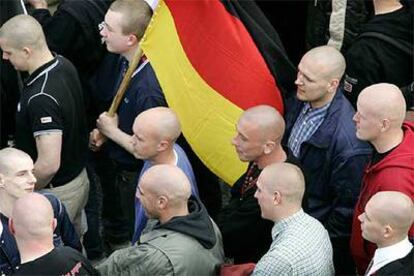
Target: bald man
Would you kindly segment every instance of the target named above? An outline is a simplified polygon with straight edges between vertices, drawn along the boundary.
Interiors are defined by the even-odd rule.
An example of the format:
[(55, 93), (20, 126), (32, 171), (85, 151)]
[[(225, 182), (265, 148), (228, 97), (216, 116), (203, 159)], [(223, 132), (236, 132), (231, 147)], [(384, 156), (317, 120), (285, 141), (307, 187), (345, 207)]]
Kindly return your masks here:
[(275, 163), (264, 168), (257, 181), (257, 189), (255, 193), (255, 197), (259, 203), (262, 217), (273, 222), (272, 235), (273, 241), (268, 252), (259, 260), (252, 275), (322, 275), (326, 276), (330, 275), (334, 275), (334, 270), (332, 256), (332, 248), (327, 230), (324, 227), (320, 222), (307, 214), (303, 211), (301, 206), (305, 188), (305, 182), (304, 177), (301, 171), (297, 166), (287, 163)]
[(10, 220), (10, 229), (16, 239), (17, 244), (21, 257), (21, 264), (15, 275), (98, 275), (97, 271), (92, 267), (81, 253), (69, 247), (64, 247), (54, 248), (53, 239), (54, 230), (57, 224), (51, 204), (45, 196), (35, 193), (31, 193), (23, 196), (15, 202)]
[[(0, 233), (2, 243), (0, 243), (1, 252), (0, 257), (0, 274), (11, 274), (20, 265), (20, 257), (15, 240), (8, 227), (8, 221), (12, 214), (12, 208), (17, 199), (29, 193), (33, 192), (35, 185), (36, 179), (33, 174), (33, 162), (29, 155), (20, 150), (12, 148), (5, 148), (0, 151), (0, 217), (1, 225), (3, 229)], [(65, 207), (60, 200), (50, 193), (43, 194), (49, 201), (53, 208), (55, 218), (57, 222), (57, 226), (54, 233), (54, 245), (59, 246), (66, 245), (81, 251), (81, 244), (73, 226), (68, 217)], [(34, 207), (29, 209), (34, 216), (37, 211)]]
[(52, 54), (48, 48), (42, 28), (35, 19), (27, 15), (18, 15), (5, 22), (0, 30), (0, 46), (3, 51), (3, 59), (9, 60), (16, 70), (28, 72), (30, 76), (25, 82), (16, 113), (16, 147), (28, 153), (35, 162), (34, 171), (37, 180), (36, 189), (48, 188), (63, 201), (68, 211), (70, 218), (79, 234), (83, 232), (81, 228), (81, 215), (87, 199), (89, 184), (85, 168), (87, 144), (87, 136), (83, 96), (77, 72), (71, 63), (63, 57)]
[(224, 257), (220, 233), (218, 229), (209, 217), (205, 208), (197, 198), (191, 195), (191, 186), (187, 177), (177, 166), (168, 164), (154, 165), (143, 174), (138, 185), (139, 197), (147, 216), (153, 220), (149, 222), (138, 243), (130, 247), (116, 251), (109, 257), (107, 261), (97, 267), (103, 275), (216, 275)]
[(321, 46), (308, 51), (301, 60), (298, 66), (298, 72), (296, 81), (297, 89), (296, 98), (288, 100), (286, 106), (287, 114), (285, 115), (287, 127), (284, 141), (288, 146), (290, 154), (299, 159), (306, 179), (306, 190), (304, 208), (306, 212), (320, 221), (328, 230), (333, 246), (335, 270), (338, 274), (352, 274), (355, 266), (349, 253), (349, 242), (352, 220), (352, 213), (358, 197), (364, 167), (367, 161), (370, 149), (368, 144), (357, 139), (355, 135), (355, 126), (352, 120), (354, 110), (338, 87), (345, 69), (345, 59), (339, 51), (331, 47)]
[(413, 245), (408, 239), (407, 234), (414, 221), (414, 205), (412, 199), (406, 195), (399, 192), (390, 191), (388, 192), (378, 192), (370, 199), (365, 207), (365, 212), (361, 214), (358, 218), (361, 223), (362, 236), (367, 240), (374, 243), (378, 246), (369, 267), (366, 271), (366, 275), (413, 275), (414, 271), (414, 254)]
[[(382, 83), (367, 87), (361, 93), (358, 98), (357, 105), (357, 111), (354, 117), (357, 129), (356, 134), (359, 139), (370, 142), (374, 149), (374, 153), (368, 166), (365, 170), (360, 197), (355, 208), (352, 233), (351, 248), (359, 272), (364, 273), (373, 255), (376, 248), (375, 244), (366, 240), (361, 236), (360, 223), (358, 216), (363, 213), (367, 202), (373, 195), (381, 191), (398, 191), (405, 194), (414, 200), (414, 124), (410, 122), (404, 122), (406, 104), (403, 96), (399, 88), (390, 84)], [(414, 239), (414, 227), (411, 227), (409, 234), (410, 239)]]
[[(198, 190), (197, 185), (192, 167), (183, 149), (175, 142), (181, 133), (181, 127), (176, 113), (170, 109), (165, 107), (156, 107), (147, 110), (138, 115), (135, 120), (133, 126), (133, 133), (131, 146), (134, 156), (138, 159), (144, 160), (144, 164), (139, 176), (139, 178), (151, 167), (158, 164), (169, 164), (178, 166), (185, 173), (191, 184), (191, 193), (198, 197)], [(142, 207), (139, 197), (139, 190), (137, 189), (135, 204), (135, 229), (132, 241), (133, 244), (137, 242), (147, 222), (147, 218)]]
[[(264, 105), (260, 105), (246, 110), (241, 116), (236, 126), (236, 135), (232, 141), (239, 158), (243, 162), (249, 162), (248, 168), (245, 174), (241, 176), (233, 186), (231, 190), (232, 196), (228, 204), (220, 212), (217, 219), (217, 223), (223, 235), (223, 240), (226, 257), (233, 258), (235, 263), (257, 262), (268, 249), (271, 242), (271, 238), (270, 234), (272, 223), (261, 218), (260, 213), (260, 208), (254, 196), (257, 178), (264, 167), (271, 164), (279, 162), (285, 162), (287, 159), (287, 155), (281, 145), (281, 139), (283, 135), (285, 127), (284, 120), (277, 110), (272, 107)], [(288, 161), (295, 162), (293, 159)]]

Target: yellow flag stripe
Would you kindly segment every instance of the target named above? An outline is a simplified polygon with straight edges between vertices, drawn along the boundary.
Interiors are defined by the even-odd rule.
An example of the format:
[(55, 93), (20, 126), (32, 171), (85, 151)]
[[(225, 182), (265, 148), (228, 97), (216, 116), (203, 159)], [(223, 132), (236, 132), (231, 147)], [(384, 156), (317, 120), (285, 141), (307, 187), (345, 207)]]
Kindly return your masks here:
[(159, 5), (155, 11), (151, 22), (141, 42), (142, 49), (153, 67), (170, 107), (178, 114), (182, 127), (184, 135), (192, 148), (206, 166), (227, 183), (231, 185), (243, 174), (247, 166), (239, 160), (230, 140), (235, 134), (235, 125), (243, 110), (229, 101), (212, 88), (203, 80), (190, 63), (180, 42), (170, 11), (162, 0)]

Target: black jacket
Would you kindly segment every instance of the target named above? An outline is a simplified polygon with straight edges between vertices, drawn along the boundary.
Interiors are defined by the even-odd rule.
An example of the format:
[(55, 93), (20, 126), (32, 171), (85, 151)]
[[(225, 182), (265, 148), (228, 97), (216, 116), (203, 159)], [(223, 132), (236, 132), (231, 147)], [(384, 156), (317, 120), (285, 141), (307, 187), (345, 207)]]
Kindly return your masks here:
[(378, 276), (387, 275), (414, 275), (414, 249), (412, 249), (410, 253), (405, 257), (394, 261), (384, 266), (374, 273), (374, 275)]
[[(367, 22), (370, 8), (368, 1), (352, 0), (345, 1), (346, 6), (341, 5), (344, 1), (332, 0), (315, 0), (313, 1), (309, 1), (308, 6), (306, 30), (306, 40), (307, 48), (312, 48), (323, 45), (326, 45), (330, 39), (338, 44), (342, 52), (346, 51), (350, 45), (361, 31), (363, 24)], [(331, 21), (331, 17), (335, 17), (336, 20)], [(344, 18), (339, 14), (345, 13)], [(342, 33), (343, 30), (343, 36), (341, 39)]]
[[(373, 84), (383, 82), (391, 83), (401, 87), (409, 85), (413, 80), (413, 30), (412, 15), (405, 7), (393, 12), (374, 16), (365, 26), (361, 35), (353, 44), (345, 55), (347, 66), (344, 84), (345, 95), (355, 107), (358, 96), (362, 89)], [(410, 48), (411, 55), (403, 51), (386, 41), (374, 37), (364, 36), (369, 32), (380, 33), (397, 41), (401, 41)], [(406, 98), (410, 103), (412, 99)]]

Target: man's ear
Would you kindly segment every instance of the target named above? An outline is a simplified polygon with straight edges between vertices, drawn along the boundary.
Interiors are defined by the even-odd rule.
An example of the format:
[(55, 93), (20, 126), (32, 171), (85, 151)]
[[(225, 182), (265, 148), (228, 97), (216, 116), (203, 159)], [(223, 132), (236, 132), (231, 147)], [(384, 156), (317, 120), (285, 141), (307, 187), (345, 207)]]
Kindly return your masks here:
[(137, 44), (139, 43), (137, 42), (139, 42), (137, 37), (135, 36), (137, 35), (131, 34), (129, 35), (128, 36), (127, 41), (127, 45), (131, 47)]
[(384, 238), (388, 239), (389, 238), (391, 237), (393, 233), (393, 229), (392, 226), (388, 225), (387, 224), (384, 228), (383, 234)]
[(13, 235), (13, 236), (15, 235), (15, 231), (14, 222), (12, 218), (9, 218), (8, 225), (8, 226), (10, 233), (14, 234)]
[(159, 209), (163, 210), (167, 208), (168, 204), (168, 198), (165, 196), (159, 196), (157, 200), (157, 205)]
[(169, 147), (170, 143), (166, 140), (161, 140), (158, 145), (157, 147), (157, 151), (160, 152), (164, 151)]
[(5, 184), (5, 178), (4, 174), (0, 173), (0, 188), (4, 188)]
[(23, 47), (22, 50), (26, 57), (26, 58), (30, 57), (31, 53), (32, 55), (32, 50), (28, 47)]
[(54, 232), (57, 226), (57, 220), (55, 217), (52, 222), (52, 224), (53, 232)]
[(328, 87), (328, 92), (330, 93), (334, 93), (337, 89), (340, 82), (341, 81), (337, 79), (333, 79), (329, 82)]
[(264, 152), (265, 154), (269, 154), (274, 150), (276, 143), (273, 141), (267, 141), (265, 145), (264, 146)]
[(381, 122), (381, 131), (384, 132), (388, 130), (389, 128), (390, 130), (391, 125), (391, 121), (388, 119), (383, 119)]

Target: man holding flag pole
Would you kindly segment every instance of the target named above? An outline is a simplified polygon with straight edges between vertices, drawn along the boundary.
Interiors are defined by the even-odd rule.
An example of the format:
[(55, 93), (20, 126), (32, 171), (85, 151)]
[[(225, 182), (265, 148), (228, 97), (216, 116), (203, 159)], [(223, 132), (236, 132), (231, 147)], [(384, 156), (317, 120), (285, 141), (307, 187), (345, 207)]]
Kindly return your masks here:
[[(129, 140), (132, 133), (132, 125), (136, 116), (149, 108), (166, 105), (165, 99), (151, 66), (139, 47), (139, 43), (153, 13), (147, 3), (142, 0), (118, 0), (112, 3), (100, 27), (100, 33), (109, 52), (119, 54), (119, 58), (116, 62), (118, 79), (111, 93), (117, 90), (114, 101), (109, 111), (100, 115), (97, 121), (97, 128), (90, 133), (90, 148), (97, 152), (101, 147), (104, 152), (104, 159), (99, 161), (97, 172), (100, 177), (103, 191), (103, 212), (104, 238), (108, 246), (109, 253), (118, 248), (126, 246), (130, 241), (133, 233), (134, 221), (134, 200), (137, 172), (141, 170), (142, 162), (135, 159), (132, 153), (132, 145)], [(112, 66), (107, 70), (113, 70)]]

